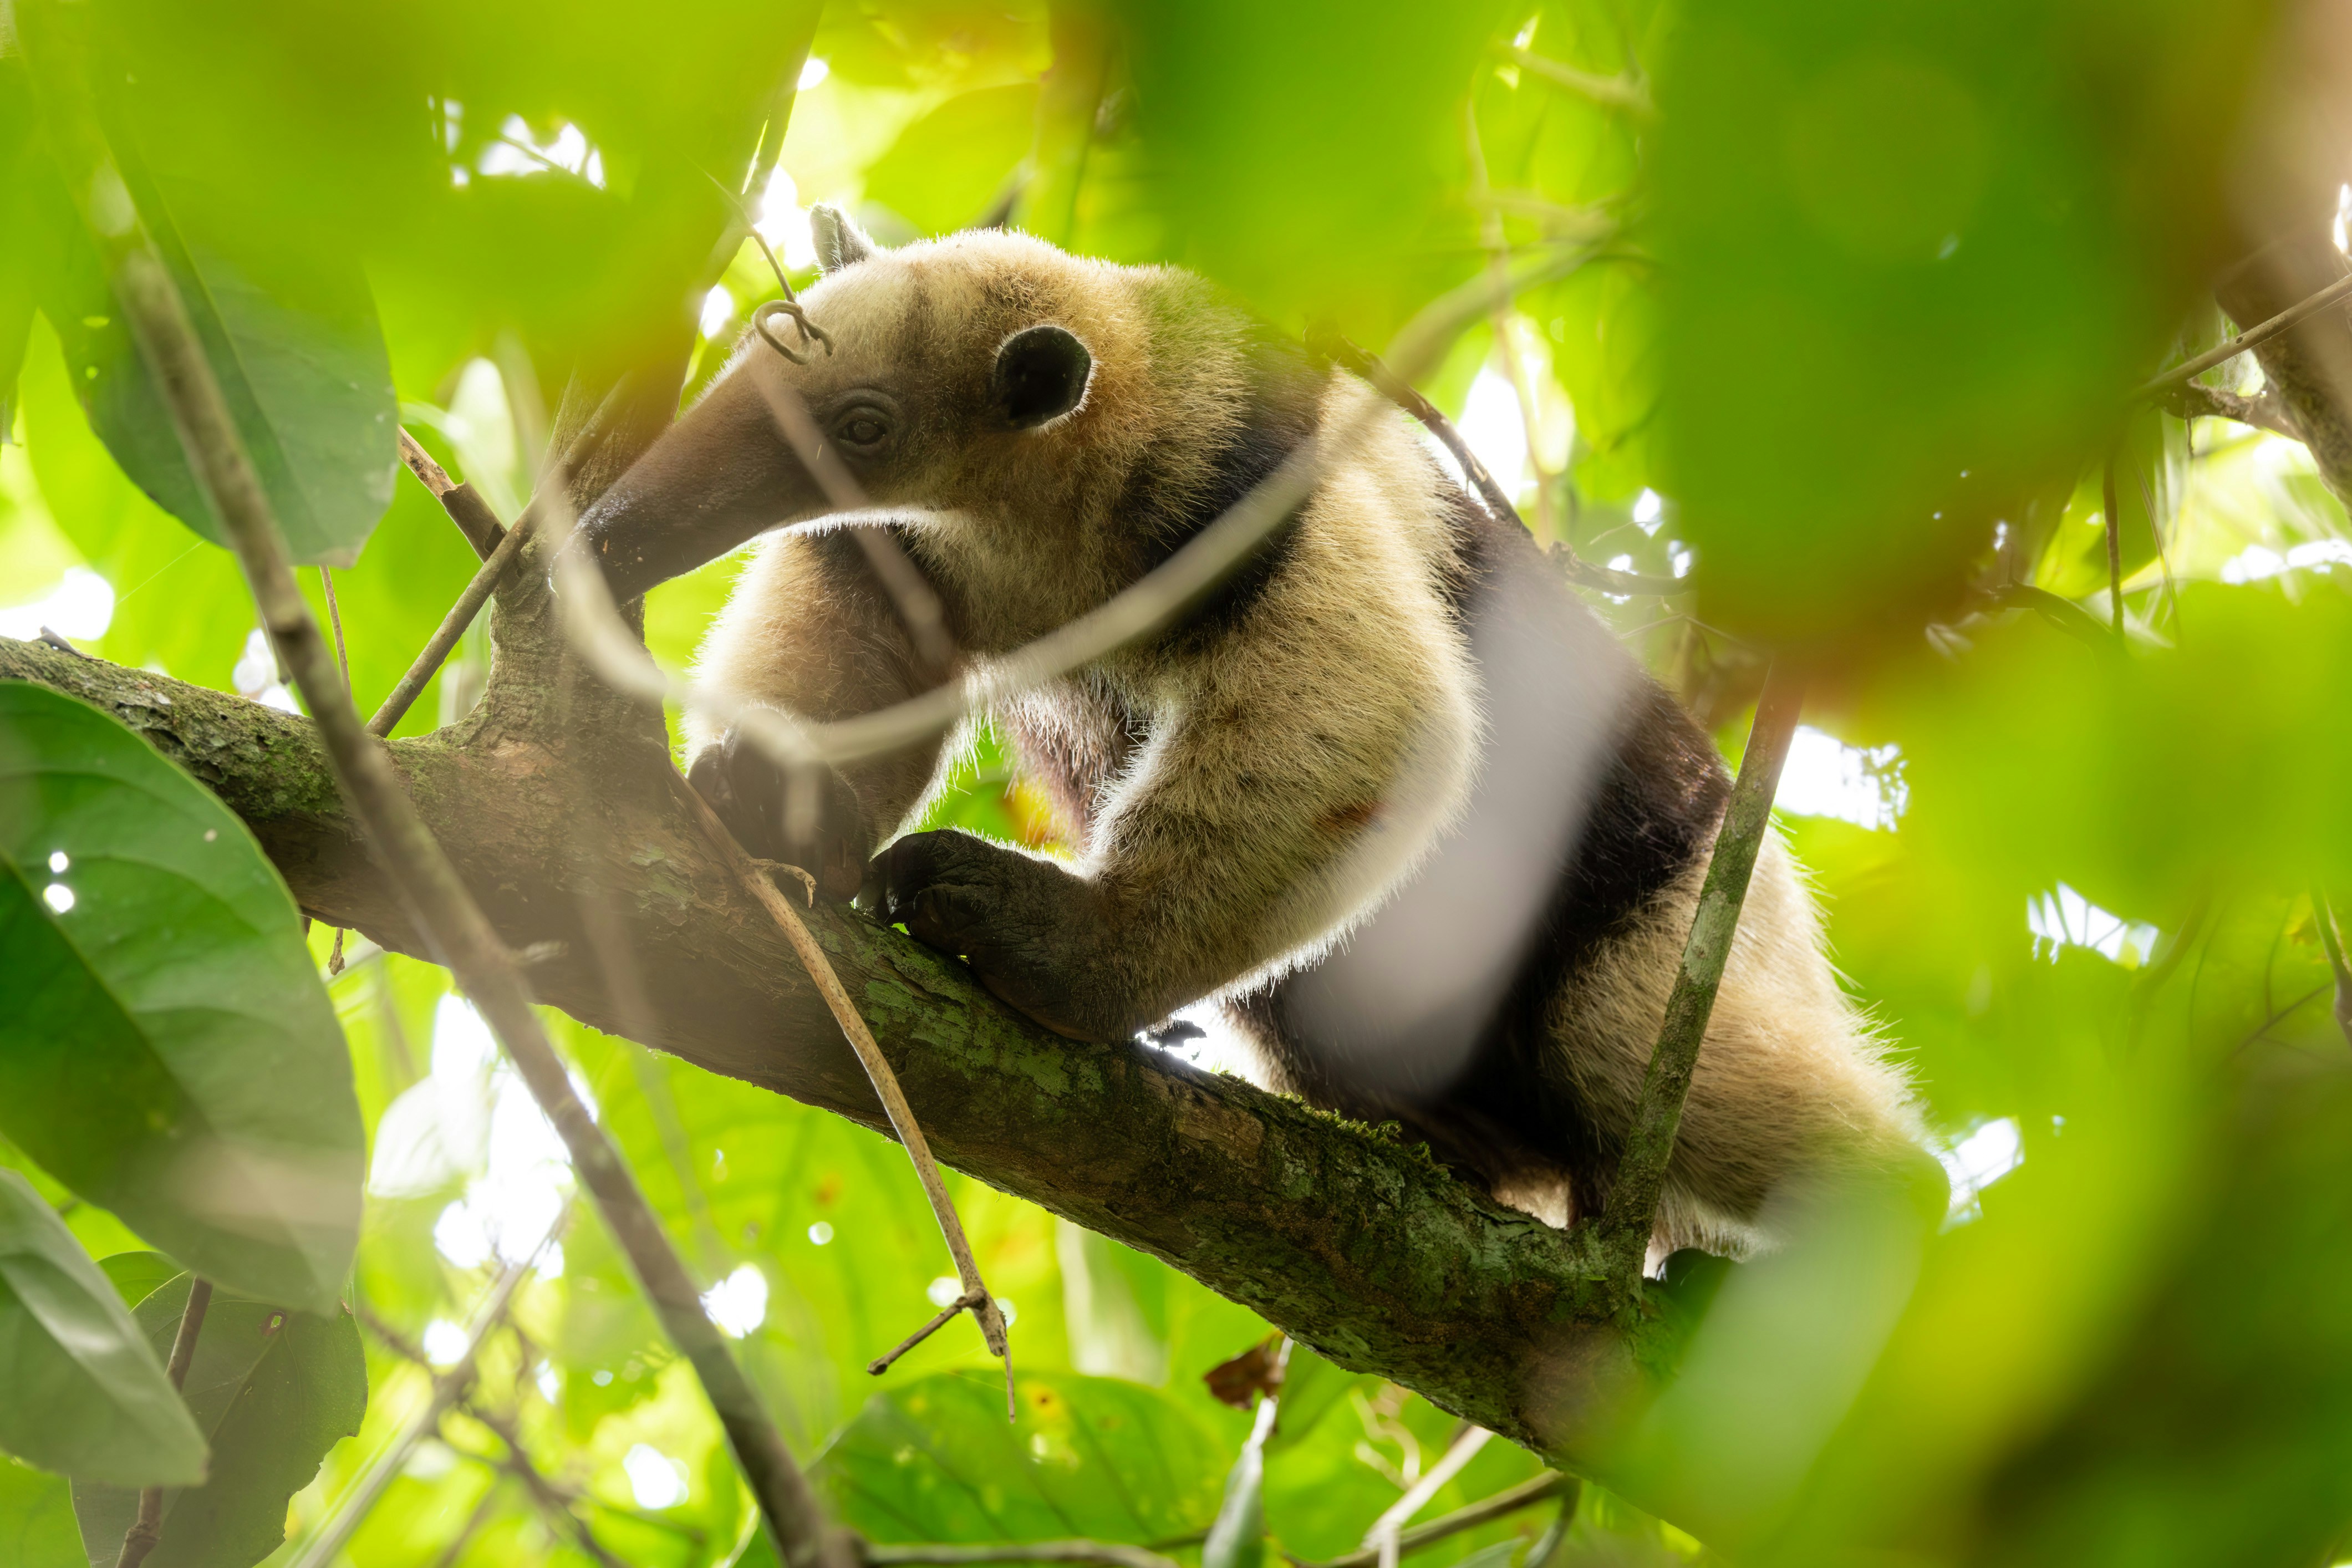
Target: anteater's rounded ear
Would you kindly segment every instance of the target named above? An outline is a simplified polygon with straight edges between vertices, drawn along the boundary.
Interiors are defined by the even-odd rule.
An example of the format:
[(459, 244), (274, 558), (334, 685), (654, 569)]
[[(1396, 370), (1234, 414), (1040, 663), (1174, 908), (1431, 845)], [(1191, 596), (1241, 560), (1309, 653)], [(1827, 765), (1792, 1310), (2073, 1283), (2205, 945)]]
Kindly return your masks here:
[(1089, 383), (1093, 362), (1089, 350), (1075, 334), (1057, 325), (1041, 325), (1025, 329), (1008, 337), (998, 350), (992, 380), (992, 395), (997, 406), (1013, 428), (1034, 428), (1070, 412), (1082, 403)]
[(818, 204), (810, 208), (811, 231), (821, 271), (828, 275), (868, 258), (882, 248), (845, 213), (831, 205)]

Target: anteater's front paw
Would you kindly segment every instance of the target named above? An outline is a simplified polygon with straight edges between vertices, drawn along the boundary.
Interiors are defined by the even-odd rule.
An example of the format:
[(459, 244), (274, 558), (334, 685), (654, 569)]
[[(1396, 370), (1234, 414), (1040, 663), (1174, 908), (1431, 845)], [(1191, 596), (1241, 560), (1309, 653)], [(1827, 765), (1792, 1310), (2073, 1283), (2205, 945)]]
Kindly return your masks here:
[(1048, 1028), (1077, 1039), (1122, 1039), (1127, 1032), (1105, 1022), (1099, 963), (1102, 931), (1090, 886), (1059, 866), (954, 830), (913, 834), (898, 840), (873, 863), (866, 892), (884, 922), (904, 924), (909, 934), (935, 949), (967, 959), (978, 978), (995, 996)]
[(688, 778), (750, 855), (802, 868), (815, 879), (820, 896), (843, 902), (857, 895), (874, 837), (866, 812), (845, 780), (828, 767), (806, 782), (813, 797), (803, 805), (804, 820), (795, 820), (783, 771), (736, 728), (698, 754)]

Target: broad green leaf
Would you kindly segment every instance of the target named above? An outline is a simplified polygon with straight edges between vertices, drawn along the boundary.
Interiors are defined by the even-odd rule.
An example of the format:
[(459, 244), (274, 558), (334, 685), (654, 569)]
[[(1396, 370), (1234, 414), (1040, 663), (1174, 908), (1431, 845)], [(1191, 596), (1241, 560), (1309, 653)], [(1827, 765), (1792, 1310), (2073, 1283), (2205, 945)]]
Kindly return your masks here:
[(1664, 297), (1663, 441), (1703, 568), (1706, 619), (1780, 637), (1825, 637), (1863, 628), (1915, 639), (1920, 616), (1944, 610), (1996, 529), (2054, 479), (2063, 483), (2114, 439), (2132, 385), (2155, 371), (2191, 298), (2243, 243), (2230, 233), (2228, 155), (2178, 93), (2230, 120), (2247, 103), (2267, 7), (2233, 11), (2181, 0), (1999, 0), (1962, 6), (1885, 6), (1864, 0), (1707, 0), (1682, 16), (1657, 69), (1656, 245)]
[(979, 222), (992, 205), (1003, 199), (1033, 140), (1038, 95), (1035, 84), (1023, 83), (957, 95), (908, 127), (888, 152), (866, 172), (866, 196), (891, 208), (924, 236), (944, 233)]
[[(389, 501), (395, 458), (395, 403), (385, 350), (363, 271), (346, 237), (316, 224), (289, 223), (264, 185), (174, 164), (168, 142), (161, 164), (151, 167), (135, 138), (110, 138), (142, 216), (163, 256), (296, 561), (350, 565)], [(188, 466), (176, 429), (54, 164), (30, 160), (19, 174), (25, 240), (41, 307), (63, 340), (78, 393), (94, 427), (127, 471), (157, 502), (206, 538), (225, 543), (223, 528)], [(102, 49), (83, 61), (86, 18), (42, 14), (36, 54), (51, 68), (110, 73)]]
[(880, 1541), (1020, 1541), (1076, 1536), (1139, 1544), (1202, 1529), (1213, 1519), (1225, 1460), (1189, 1415), (1159, 1393), (1115, 1380), (1029, 1373), (1020, 1377), (1018, 1423), (1007, 1423), (1002, 1381), (977, 1373), (935, 1375), (874, 1397), (826, 1451), (813, 1475), (842, 1521)]
[[(212, 1473), (204, 1486), (165, 1491), (160, 1539), (148, 1561), (155, 1568), (248, 1568), (284, 1542), (288, 1500), (310, 1482), (327, 1451), (341, 1438), (357, 1433), (367, 1401), (366, 1365), (355, 1322), (347, 1310), (322, 1317), (216, 1290), (205, 1316), (184, 1391), (186, 1403), (212, 1446)], [(138, 1508), (135, 1491), (76, 1483), (73, 1500), (92, 1568), (109, 1568)], [(185, 1308), (192, 1280), (185, 1275), (150, 1294), (135, 1315), (150, 1343), (169, 1350)]]
[(84, 1552), (71, 1506), (70, 1483), (62, 1476), (48, 1474), (15, 1461), (0, 1458), (0, 1568), (84, 1568)]
[(205, 1474), (205, 1445), (141, 1331), (109, 1281), (27, 1182), (12, 1172), (0, 1172), (0, 1446), (49, 1469), (136, 1486), (194, 1481)]
[(84, 645), (85, 650), (120, 663), (148, 667), (220, 689), (233, 689), (233, 670), (257, 620), (233, 554), (190, 533), (133, 483), (91, 429), (74, 392), (57, 335), (46, 320), (36, 320), (19, 384), (27, 463), (44, 509), (85, 563), (109, 580), (117, 599), (105, 636)]
[[(372, 300), (355, 258), (343, 248), (320, 245), (315, 254), (265, 251), (240, 235), (234, 213), (206, 213), (194, 193), (162, 214), (142, 203), (151, 226), (184, 238), (166, 254), (295, 560), (350, 566), (392, 500), (395, 402)], [(85, 253), (44, 280), (44, 309), (60, 333), (91, 424), (129, 474), (162, 506), (210, 541), (226, 542), (223, 529), (190, 470), (167, 411), (91, 255)]]
[(362, 1142), (346, 1054), (286, 888), (243, 826), (215, 798), (104, 713), (42, 687), (0, 684), (0, 971), (16, 1003), (0, 1018), (0, 1129), (58, 1178), (221, 1285), (331, 1310), (356, 1240)]
[(134, 1309), (156, 1289), (184, 1273), (183, 1267), (163, 1254), (151, 1251), (118, 1253), (99, 1260), (99, 1266), (128, 1307)]

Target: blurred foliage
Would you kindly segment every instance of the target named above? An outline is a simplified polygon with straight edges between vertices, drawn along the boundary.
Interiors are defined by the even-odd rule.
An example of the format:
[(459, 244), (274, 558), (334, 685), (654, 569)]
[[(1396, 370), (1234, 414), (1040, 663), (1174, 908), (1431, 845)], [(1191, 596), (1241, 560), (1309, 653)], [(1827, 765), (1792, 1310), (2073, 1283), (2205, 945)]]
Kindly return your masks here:
[[(1900, 1046), (1960, 1187), (1949, 1225), (1924, 1247), (1881, 1215), (1823, 1210), (1787, 1256), (1727, 1273), (1673, 1394), (1627, 1441), (1609, 1478), (1674, 1522), (1588, 1485), (1554, 1563), (1680, 1563), (1719, 1551), (1777, 1563), (2328, 1563), (2352, 1541), (2352, 1341), (2345, 1336), (2352, 1084), (2327, 939), (2352, 883), (2346, 514), (2298, 443), (2129, 407), (2131, 387), (2222, 330), (2204, 291), (2215, 265), (2252, 247), (2231, 183), (2259, 113), (2280, 7), (2074, 0), (1890, 7), (1843, 0), (1569, 0), (1443, 8), (943, 0), (642, 7), (102, 0), (89, 6), (110, 114), (227, 353), (254, 343), (253, 407), (296, 435), (278, 478), (315, 499), (360, 705), (382, 700), (474, 567), (462, 540), (391, 458), (385, 409), (509, 517), (528, 494), (564, 390), (648, 365), (699, 393), (776, 282), (735, 221), (739, 192), (799, 285), (812, 276), (804, 209), (833, 200), (892, 243), (1009, 217), (1089, 256), (1200, 267), (1291, 331), (1327, 319), (1371, 345), (1436, 293), (1531, 247), (1575, 247), (1579, 268), (1496, 309), (1425, 379), (1549, 541), (1695, 591), (1593, 606), (1710, 725), (1734, 740), (1773, 646), (1815, 658), (1811, 746), (1847, 787), (1783, 805), (1854, 994)], [(1091, 1533), (1194, 1560), (1253, 1418), (1212, 1398), (1202, 1375), (1269, 1331), (1169, 1268), (961, 1177), (950, 1184), (1013, 1325), (1019, 1419), (970, 1326), (956, 1322), (877, 1381), (864, 1369), (953, 1288), (932, 1220), (899, 1150), (859, 1128), (556, 1017), (551, 1023), (784, 1430), (845, 1520), (881, 1541), (995, 1542)], [(716, 1426), (528, 1105), (439, 970), (354, 946), (331, 998), (372, 1160), (348, 1302), (382, 1332), (331, 1319), (339, 1404), (249, 1491), (237, 1563), (310, 1538), (425, 1400), (498, 1270), (557, 1235), (483, 1348), (465, 1402), (418, 1445), (346, 1549), (353, 1568), (594, 1561), (699, 1568), (761, 1554)], [(56, 628), (100, 656), (286, 702), (235, 569), (192, 504), (46, 176), (23, 58), (0, 40), (0, 626)], [(1296, 1352), (1260, 1497), (1272, 1546), (1310, 1561), (1339, 1555), (1445, 1451), (1457, 1424), (1423, 1401)], [(165, 1286), (133, 1205), (100, 1208), (33, 1122), (0, 1155), (135, 1306)], [(123, 1499), (84, 1542), (64, 1479), (0, 1458), (0, 1568), (112, 1561)], [(1063, 829), (982, 730), (928, 817), (1052, 849)], [(732, 557), (651, 595), (648, 646), (684, 665), (741, 564)], [(2085, 638), (1983, 592), (2027, 584), (2107, 625), (2110, 461), (2126, 637)], [(1415, 1562), (1505, 1567), (1549, 1520), (1535, 1509), (1453, 1537)], [(489, 654), (478, 628), (402, 726), (417, 735), (465, 714)], [(1536, 1458), (1496, 1442), (1426, 1503), (1426, 1519), (1533, 1476)], [(280, 329), (338, 353), (288, 365)]]

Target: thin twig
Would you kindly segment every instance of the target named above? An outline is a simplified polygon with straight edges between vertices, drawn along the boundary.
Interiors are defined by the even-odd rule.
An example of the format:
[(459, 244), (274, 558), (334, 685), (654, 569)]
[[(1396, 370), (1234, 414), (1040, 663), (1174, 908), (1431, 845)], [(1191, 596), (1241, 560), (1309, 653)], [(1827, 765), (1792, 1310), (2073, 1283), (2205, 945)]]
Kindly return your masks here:
[(380, 738), (390, 734), (435, 676), (511, 565), (530, 531), (534, 517), (528, 510), (479, 567), (407, 672), (365, 726), (368, 733)]
[[(473, 999), (567, 1148), (575, 1169), (629, 1259), (669, 1338), (695, 1366), (788, 1568), (812, 1568), (838, 1557), (814, 1494), (698, 1298), (692, 1281), (613, 1143), (580, 1099), (536, 1012), (522, 966), (489, 922), (407, 795), (399, 776), (338, 685), (317, 624), (299, 589), (276, 517), (174, 284), (140, 216), (100, 129), (83, 66), (80, 8), (48, 2), (19, 8), (19, 44), (31, 58), (48, 142), (63, 166), (136, 342), (168, 409), (195, 479), (225, 528), (270, 637), (294, 675), (348, 808), (435, 951)], [(318, 1568), (332, 1552), (306, 1552), (304, 1568)]]
[(502, 1476), (494, 1475), (486, 1489), (457, 1533), (436, 1560), (433, 1568), (452, 1568), (474, 1537), (489, 1520), (504, 1480)]
[[(430, 1396), (330, 1509), (317, 1531), (297, 1555), (290, 1568), (323, 1568), (336, 1559), (393, 1480), (401, 1473), (418, 1443), (436, 1430), (442, 1415), (455, 1404), (471, 1380), (478, 1352), (491, 1332), (503, 1321), (513, 1296), (547, 1243), (528, 1258), (509, 1263), (474, 1310), (464, 1351), (447, 1369), (436, 1370), (421, 1350), (359, 1304), (354, 1316), (395, 1352), (426, 1369), (433, 1380)], [(550, 1228), (551, 1238), (561, 1225)]]
[(1605, 1207), (1601, 1243), (1615, 1288), (1629, 1296), (1643, 1268), (1684, 1106), (1713, 1006), (1734, 943), (1742, 904), (1769, 824), (1773, 798), (1802, 704), (1805, 679), (1783, 660), (1769, 669), (1746, 748), (1710, 859), (1686, 943), (1674, 980), (1656, 1047), (1648, 1065)]
[(2186, 382), (2294, 327), (2311, 315), (2352, 297), (2352, 274), (2320, 289), (2218, 346), (2165, 372), (2134, 390), (2133, 401), (2148, 401), (2158, 397), (2171, 387)]
[(503, 1460), (488, 1461), (516, 1476), (547, 1516), (563, 1522), (576, 1537), (583, 1550), (604, 1568), (631, 1568), (604, 1545), (572, 1507), (573, 1494), (544, 1474), (530, 1458), (513, 1423), (475, 1402), (469, 1401), (463, 1405), (463, 1412), (494, 1434), (508, 1451)]
[(984, 1293), (967, 1293), (957, 1298), (894, 1348), (868, 1363), (867, 1370), (870, 1375), (880, 1375), (898, 1361), (929, 1337), (965, 1310), (977, 1306)]
[[(1581, 1489), (1575, 1478), (1549, 1470), (1527, 1481), (1420, 1526), (1402, 1531), (1397, 1539), (1401, 1554), (1408, 1554), (1556, 1496), (1571, 1495)], [(1380, 1560), (1377, 1549), (1365, 1549), (1319, 1563), (1296, 1557), (1287, 1558), (1297, 1568), (1374, 1568)]]
[(1622, 113), (1629, 119), (1646, 123), (1656, 120), (1656, 110), (1645, 87), (1638, 79), (1626, 75), (1605, 75), (1584, 71), (1520, 47), (1507, 47), (1500, 52), (1522, 68), (1600, 106)]
[[(1520, 514), (1446, 415), (1379, 359), (1325, 323), (1309, 329), (1307, 341), (1310, 351), (1331, 360), (1375, 388), (1422, 424), (1446, 447), (1490, 514), (1495, 520), (1525, 528)], [(1689, 579), (1655, 577), (1621, 572), (1584, 562), (1564, 540), (1549, 547), (1571, 580), (1601, 591), (1631, 596), (1664, 596), (1685, 593), (1693, 586)]]
[[(400, 682), (366, 725), (371, 735), (386, 736), (398, 725), (504, 578), (537, 521), (544, 497), (561, 490), (568, 482), (616, 410), (621, 386), (616, 384), (543, 482), (541, 490), (502, 534)], [(434, 492), (458, 527), (472, 542), (483, 520), (497, 527), (495, 513), (469, 487), (451, 485)], [(431, 489), (434, 481), (411, 462), (410, 468)], [(425, 456), (425, 462), (446, 481), (448, 476)]]
[(743, 887), (766, 909), (786, 937), (858, 1057), (895, 1131), (913, 1164), (955, 1263), (963, 1292), (956, 1303), (907, 1342), (868, 1368), (877, 1373), (960, 1310), (971, 1310), (991, 1352), (1005, 1362), (1008, 1420), (1016, 1415), (1007, 1331), (1002, 1313), (986, 1287), (939, 1166), (894, 1071), (817, 942), (792, 904), (760, 869), (700, 795), (673, 771), (671, 788)]
[(457, 481), (403, 427), (399, 433), (400, 454), (406, 468), (438, 500), (480, 560), (487, 560), (507, 532), (488, 502), (469, 484)]
[(322, 564), (318, 568), (325, 604), (328, 607), (339, 668), (347, 698), (352, 690), (345, 638), (331, 568)]
[(1367, 383), (1425, 426), (1446, 447), (1492, 517), (1520, 523), (1515, 505), (1444, 412), (1374, 355), (1349, 339), (1327, 321), (1309, 326), (1305, 339), (1308, 351), (1336, 363)]
[[(192, 1281), (166, 1366), (166, 1377), (174, 1391), (183, 1390), (213, 1292), (211, 1281), (196, 1277)], [(135, 1521), (128, 1528), (117, 1559), (116, 1568), (137, 1568), (159, 1543), (164, 1489), (152, 1486), (141, 1490)]]
[(950, 1543), (862, 1544), (859, 1554), (869, 1568), (908, 1568), (911, 1565), (936, 1565), (940, 1568), (965, 1568), (969, 1565), (1015, 1563), (1061, 1563), (1099, 1564), (1103, 1568), (1179, 1568), (1174, 1560), (1140, 1547), (1082, 1539), (1059, 1540), (969, 1546)]
[(2334, 1015), (2348, 1043), (2352, 1043), (2352, 962), (2347, 962), (2347, 950), (2330, 902), (2324, 891), (2315, 886), (2311, 895), (2317, 927), (2333, 977), (2335, 989)]
[(1362, 1544), (1366, 1550), (1380, 1551), (1381, 1541), (1400, 1538), (1402, 1530), (1437, 1491), (1453, 1479), (1482, 1449), (1494, 1434), (1483, 1427), (1466, 1426), (1454, 1438), (1437, 1464), (1430, 1468), (1395, 1503), (1382, 1512), (1364, 1536)]

